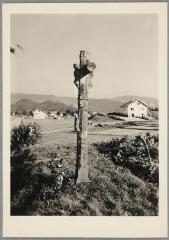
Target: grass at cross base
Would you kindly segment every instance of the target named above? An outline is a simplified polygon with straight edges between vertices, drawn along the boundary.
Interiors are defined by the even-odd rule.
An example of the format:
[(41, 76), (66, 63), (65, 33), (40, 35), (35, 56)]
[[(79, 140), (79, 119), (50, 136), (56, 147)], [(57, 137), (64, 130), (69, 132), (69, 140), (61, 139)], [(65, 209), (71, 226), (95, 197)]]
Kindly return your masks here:
[[(158, 215), (158, 186), (141, 180), (132, 174), (128, 169), (114, 165), (111, 160), (98, 153), (96, 149), (90, 143), (89, 148), (89, 175), (90, 183), (80, 183), (72, 186), (60, 192), (54, 199), (43, 200), (34, 199), (22, 215), (42, 215), (47, 216), (52, 215), (75, 216), (127, 216), (125, 215), (134, 216), (151, 216)], [(66, 176), (73, 177), (75, 172), (76, 152), (75, 144), (60, 145), (55, 144), (44, 147), (39, 145), (34, 148), (34, 150), (38, 154), (42, 161), (45, 160), (47, 152), (55, 151), (63, 157), (64, 161), (63, 163), (66, 174)]]

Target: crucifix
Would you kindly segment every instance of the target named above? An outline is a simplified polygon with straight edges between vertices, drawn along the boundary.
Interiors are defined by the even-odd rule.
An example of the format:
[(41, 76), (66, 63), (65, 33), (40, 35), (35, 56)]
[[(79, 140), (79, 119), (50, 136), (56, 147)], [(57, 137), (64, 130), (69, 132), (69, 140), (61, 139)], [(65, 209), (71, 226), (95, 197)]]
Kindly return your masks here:
[(77, 132), (77, 153), (76, 166), (76, 170), (75, 174), (76, 182), (87, 182), (89, 181), (88, 174), (88, 90), (92, 87), (91, 80), (93, 76), (93, 71), (94, 71), (96, 67), (95, 63), (89, 61), (89, 53), (85, 51), (81, 50), (79, 55), (80, 61), (80, 65), (74, 64), (74, 76), (75, 77), (74, 82), (78, 90), (78, 112), (76, 116), (76, 128), (75, 128)]

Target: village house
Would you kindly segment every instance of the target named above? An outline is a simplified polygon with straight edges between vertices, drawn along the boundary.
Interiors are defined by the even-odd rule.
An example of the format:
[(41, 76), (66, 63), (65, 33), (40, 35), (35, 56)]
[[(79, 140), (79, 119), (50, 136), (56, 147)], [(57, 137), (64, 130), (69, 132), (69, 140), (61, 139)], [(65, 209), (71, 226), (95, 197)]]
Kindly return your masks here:
[(59, 119), (63, 117), (63, 113), (59, 111), (52, 111), (48, 112), (48, 117), (54, 119)]
[(122, 105), (121, 105), (120, 109), (120, 113), (121, 113), (129, 117), (147, 117), (148, 113), (148, 106), (144, 103), (142, 101), (133, 99), (133, 100), (130, 101)]
[(51, 111), (49, 115), (49, 117), (54, 118), (52, 119), (57, 119), (58, 118), (57, 111)]
[(58, 114), (57, 112), (58, 117), (62, 118), (63, 117), (63, 113), (59, 111), (58, 110)]
[(36, 119), (45, 119), (47, 116), (46, 112), (45, 112), (41, 110), (37, 109), (33, 111), (33, 118)]

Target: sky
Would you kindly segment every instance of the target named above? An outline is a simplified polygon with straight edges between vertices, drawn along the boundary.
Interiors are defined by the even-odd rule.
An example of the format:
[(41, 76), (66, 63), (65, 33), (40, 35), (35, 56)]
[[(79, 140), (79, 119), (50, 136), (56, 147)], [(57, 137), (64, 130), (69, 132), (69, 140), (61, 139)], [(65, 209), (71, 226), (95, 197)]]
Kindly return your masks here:
[(77, 97), (77, 90), (73, 82), (74, 78), (73, 71), (73, 63), (79, 63), (79, 54), (80, 50), (85, 50), (90, 52), (90, 60), (96, 63), (96, 68), (93, 79), (93, 86), (90, 90), (89, 97), (96, 98), (111, 98), (119, 96), (130, 95), (145, 96), (158, 98), (158, 16), (151, 14), (114, 14), (84, 15), (44, 14), (34, 15), (30, 14), (24, 15), (12, 15), (11, 20), (11, 45), (20, 44), (23, 49), (16, 48), (15, 54), (11, 54), (11, 89), (12, 93), (20, 93), (41, 94)]

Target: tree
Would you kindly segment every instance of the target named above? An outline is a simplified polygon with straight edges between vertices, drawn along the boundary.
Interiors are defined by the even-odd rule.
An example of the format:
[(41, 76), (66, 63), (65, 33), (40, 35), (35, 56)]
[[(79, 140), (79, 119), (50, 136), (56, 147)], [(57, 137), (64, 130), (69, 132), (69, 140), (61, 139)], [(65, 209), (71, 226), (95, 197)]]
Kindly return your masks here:
[(33, 116), (33, 111), (31, 109), (29, 112), (30, 117), (31, 116)]
[(26, 116), (27, 113), (25, 109), (24, 110), (23, 108), (22, 115)]

